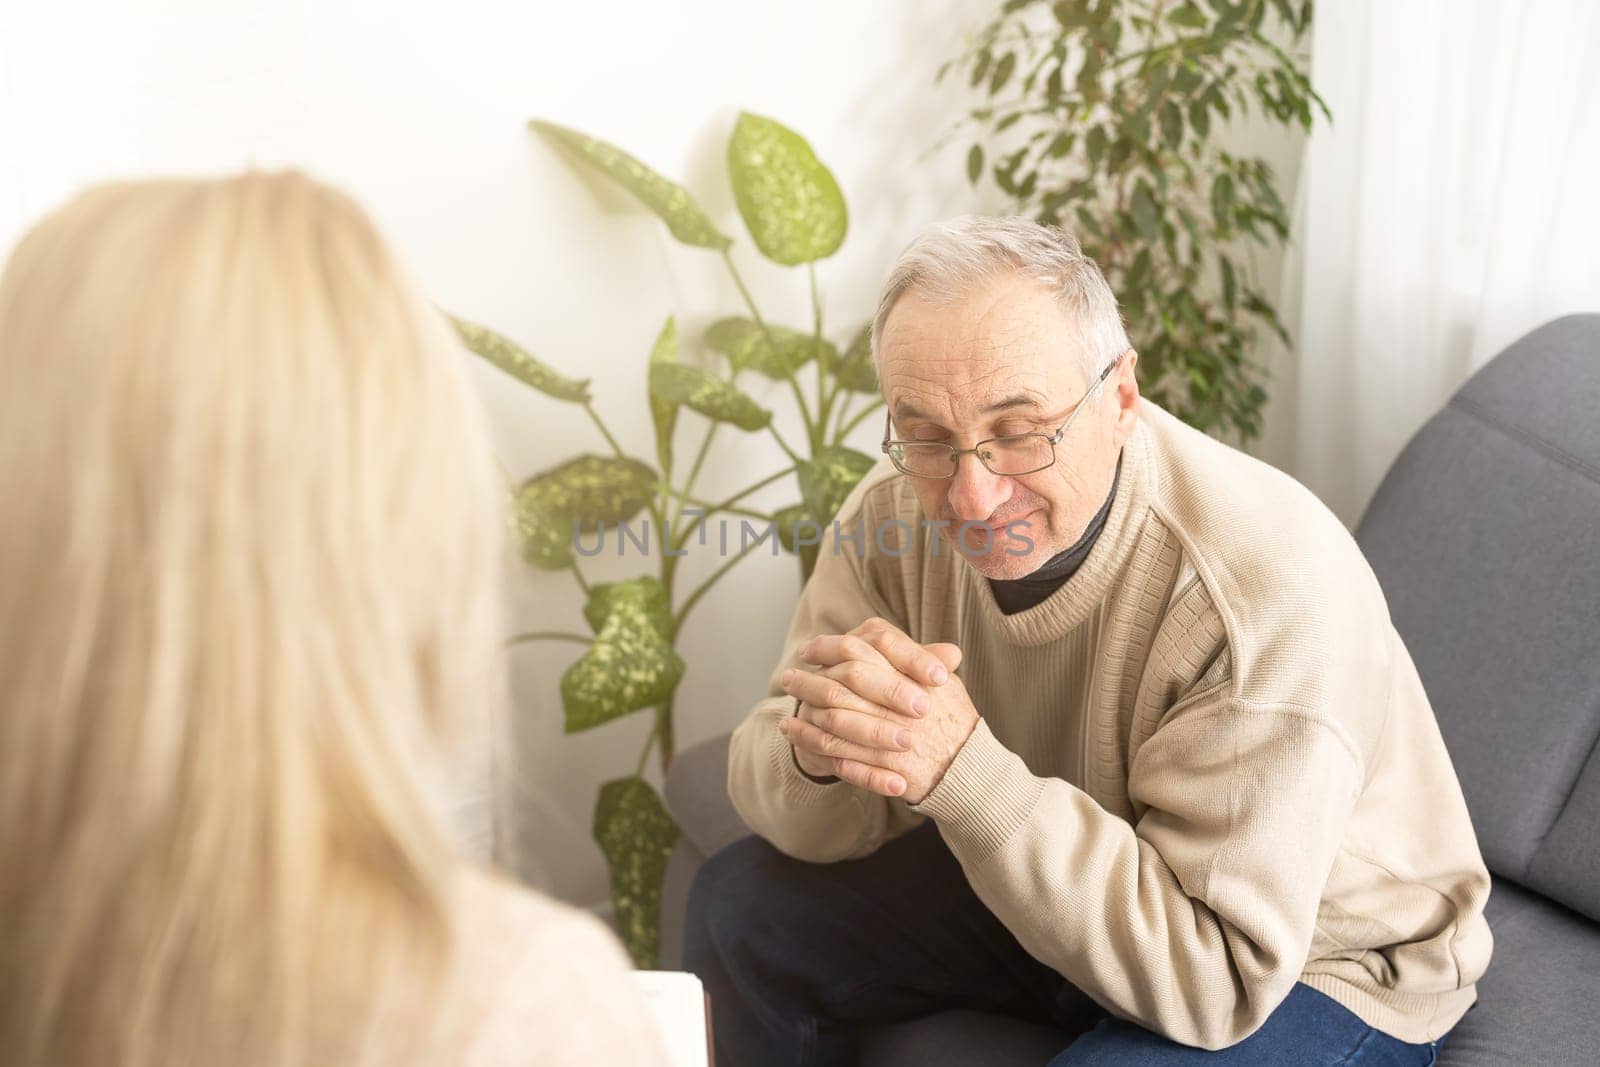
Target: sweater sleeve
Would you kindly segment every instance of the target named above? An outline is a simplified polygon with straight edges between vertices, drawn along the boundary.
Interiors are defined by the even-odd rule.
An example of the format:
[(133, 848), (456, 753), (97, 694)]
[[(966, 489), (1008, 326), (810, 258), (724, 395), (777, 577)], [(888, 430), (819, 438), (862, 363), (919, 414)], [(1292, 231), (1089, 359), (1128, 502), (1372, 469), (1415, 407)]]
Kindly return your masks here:
[(1107, 1009), (1183, 1044), (1210, 1049), (1228, 1047), (1253, 1033), (1288, 994), (1306, 964), (1322, 893), (1363, 779), (1361, 756), (1340, 726), (1309, 708), (1250, 705), (1218, 688), (1175, 710), (1138, 751), (1130, 771), (1129, 793), (1136, 815), (1132, 823), (1107, 812), (1085, 793), (1060, 779), (1036, 777), (980, 723), (937, 787), (915, 809), (934, 818), (978, 894), (1035, 957), (1051, 966)]
[(839, 780), (816, 780), (800, 770), (790, 744), (777, 729), (779, 720), (794, 713), (795, 701), (784, 693), (778, 681), (784, 669), (804, 667), (797, 654), (798, 647), (818, 634), (846, 633), (871, 617), (882, 617), (905, 629), (905, 620), (893, 617), (882, 598), (871, 587), (864, 570), (860, 542), (837, 538), (830, 528), (819, 546), (818, 562), (791, 619), (780, 661), (770, 676), (767, 697), (756, 704), (731, 738), (728, 789), (733, 805), (750, 828), (786, 854), (812, 862), (829, 862), (868, 855), (888, 840), (923, 822), (923, 816), (912, 813), (903, 800), (885, 798)]

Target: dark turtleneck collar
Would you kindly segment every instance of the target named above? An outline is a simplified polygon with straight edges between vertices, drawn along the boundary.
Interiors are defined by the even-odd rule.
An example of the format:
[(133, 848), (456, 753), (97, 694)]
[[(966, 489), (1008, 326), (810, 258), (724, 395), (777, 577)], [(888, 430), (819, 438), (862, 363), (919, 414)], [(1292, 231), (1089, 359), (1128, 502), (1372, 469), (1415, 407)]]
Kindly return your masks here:
[(1009, 580), (988, 579), (997, 605), (1004, 614), (1011, 615), (1028, 609), (1044, 601), (1065, 583), (1078, 569), (1088, 555), (1104, 526), (1114, 500), (1121, 472), (1120, 454), (1111, 489), (1104, 503), (1089, 523), (1080, 538), (1071, 546), (1053, 556), (1034, 571), (1019, 579)]

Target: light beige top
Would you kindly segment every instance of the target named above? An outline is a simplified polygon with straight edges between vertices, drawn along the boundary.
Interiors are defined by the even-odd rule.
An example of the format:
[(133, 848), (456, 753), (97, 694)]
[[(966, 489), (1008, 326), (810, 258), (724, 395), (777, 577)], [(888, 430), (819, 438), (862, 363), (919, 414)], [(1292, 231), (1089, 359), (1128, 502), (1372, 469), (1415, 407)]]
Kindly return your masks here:
[(476, 1067), (591, 1067), (663, 1067), (666, 1058), (630, 974), (631, 964), (616, 937), (592, 915), (494, 877), (472, 875), (459, 902), (466, 917), (456, 963), (457, 984), (448, 1004), (440, 1004), (443, 1037), (441, 1062)]
[[(1218, 1049), (1244, 1039), (1301, 980), (1333, 997), (1373, 1026), (1413, 1043), (1438, 1038), (1467, 1011), (1492, 950), (1482, 910), (1491, 886), (1455, 775), (1426, 696), (1371, 570), (1344, 526), (1307, 490), (1286, 475), (1192, 429), (1145, 400), (1124, 454), (1121, 480), (1105, 525), (1082, 567), (1046, 601), (1010, 617), (1000, 612), (987, 582), (924, 526), (912, 487), (885, 462), (866, 476), (839, 513), (845, 532), (865, 521), (860, 543), (826, 536), (769, 688), (731, 740), (730, 793), (746, 823), (786, 853), (818, 863), (863, 855), (931, 816), (978, 894), (1029, 951), (1113, 1012), (1188, 1045)], [(776, 723), (794, 709), (776, 679), (814, 633), (843, 632), (876, 614), (895, 622), (919, 642), (954, 641), (966, 652), (960, 674), (983, 718), (939, 785), (918, 806), (802, 776)], [(880, 545), (873, 531), (897, 518), (916, 533), (889, 526)]]

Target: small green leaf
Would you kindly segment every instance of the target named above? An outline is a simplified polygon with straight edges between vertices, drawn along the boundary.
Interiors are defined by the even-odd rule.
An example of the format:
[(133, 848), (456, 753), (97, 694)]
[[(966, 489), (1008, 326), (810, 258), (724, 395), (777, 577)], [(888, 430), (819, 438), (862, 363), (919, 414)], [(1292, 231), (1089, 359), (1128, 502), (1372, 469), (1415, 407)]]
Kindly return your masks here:
[(1088, 133), (1086, 139), (1086, 149), (1091, 166), (1098, 164), (1104, 155), (1108, 139), (1106, 129), (1102, 126), (1095, 126)]
[(591, 623), (605, 609), (606, 615), (586, 653), (567, 668), (559, 682), (565, 715), (564, 732), (571, 733), (586, 730), (627, 714), (665, 702), (671, 697), (684, 671), (684, 662), (663, 634), (662, 607), (657, 598), (657, 591), (643, 585), (609, 592), (602, 603), (587, 606), (584, 613)]
[(1229, 173), (1224, 172), (1217, 175), (1212, 185), (1211, 198), (1215, 222), (1219, 229), (1226, 231), (1231, 229), (1233, 222), (1233, 179)]
[(703, 338), (709, 348), (726, 356), (735, 372), (751, 368), (774, 380), (782, 380), (815, 357), (829, 358), (833, 346), (827, 342), (816, 344), (811, 333), (769, 323), (765, 327), (745, 317), (727, 317), (712, 324)]
[(1060, 99), (1063, 94), (1063, 63), (1057, 62), (1046, 79), (1045, 88), (1046, 97), (1049, 102), (1054, 103)]
[(727, 153), (729, 173), (738, 209), (760, 252), (773, 261), (787, 266), (811, 262), (831, 256), (841, 245), (848, 227), (845, 201), (833, 174), (817, 158), (809, 144), (795, 132), (771, 119), (742, 111), (730, 139)]
[(702, 368), (674, 363), (659, 363), (651, 366), (649, 374), (649, 391), (652, 398), (659, 401), (684, 405), (715, 421), (730, 423), (746, 431), (762, 430), (771, 422), (772, 414), (739, 389)]
[(1193, 1), (1189, 0), (1167, 15), (1167, 20), (1175, 25), (1187, 28), (1199, 29), (1207, 26), (1207, 17)]
[(1104, 231), (1098, 219), (1090, 209), (1084, 205), (1078, 205), (1073, 211), (1083, 229), (1097, 239), (1104, 239)]
[(1171, 100), (1167, 100), (1162, 106), (1159, 116), (1163, 138), (1169, 148), (1177, 149), (1182, 144), (1184, 123), (1182, 112), (1177, 104)]
[[(670, 472), (673, 464), (673, 443), (678, 406), (675, 402), (657, 396), (652, 393), (649, 400), (656, 441), (658, 463), (662, 472)], [(678, 350), (674, 317), (669, 316), (653, 346), (648, 365), (652, 372), (655, 367), (676, 364)]]
[(1016, 54), (1009, 52), (1004, 55), (996, 66), (990, 78), (989, 91), (991, 96), (998, 93), (1005, 86), (1015, 69), (1016, 65)]
[(680, 833), (654, 789), (637, 776), (605, 782), (597, 796), (592, 833), (608, 863), (615, 919), (623, 942), (637, 967), (650, 970), (659, 966), (661, 897), (667, 861)]
[(874, 466), (874, 460), (869, 456), (844, 446), (828, 446), (818, 452), (813, 459), (801, 463), (797, 471), (797, 477), (808, 510), (821, 521), (829, 521), (833, 519), (839, 507), (861, 479)]
[(975, 88), (982, 82), (992, 62), (992, 53), (986, 48), (980, 51), (974, 65), (970, 80), (970, 87)]
[(587, 163), (610, 177), (666, 222), (673, 235), (684, 244), (721, 251), (730, 247), (731, 239), (719, 231), (687, 190), (662, 176), (620, 148), (571, 129), (540, 120), (531, 120), (529, 125), (574, 152)]
[(967, 157), (967, 172), (969, 183), (975, 185), (981, 175), (984, 162), (984, 152), (981, 146), (974, 143), (970, 148)]
[(1139, 234), (1147, 240), (1155, 241), (1160, 235), (1159, 212), (1148, 183), (1142, 177), (1137, 183), (1131, 198), (1130, 211)]
[(461, 341), (471, 351), (512, 376), (541, 392), (560, 400), (586, 404), (590, 400), (589, 379), (571, 379), (560, 374), (502, 335), (469, 321), (453, 316), (448, 316)]
[(824, 364), (824, 369), (833, 373), (841, 388), (849, 391), (872, 394), (879, 391), (871, 351), (871, 323), (861, 328), (842, 357)]

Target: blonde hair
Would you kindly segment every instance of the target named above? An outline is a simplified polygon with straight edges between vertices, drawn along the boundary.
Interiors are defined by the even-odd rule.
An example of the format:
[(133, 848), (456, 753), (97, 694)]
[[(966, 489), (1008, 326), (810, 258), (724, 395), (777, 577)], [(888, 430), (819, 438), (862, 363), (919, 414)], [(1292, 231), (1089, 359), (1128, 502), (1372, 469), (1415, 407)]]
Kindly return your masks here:
[(364, 1063), (395, 1021), (419, 1025), (448, 978), (458, 861), (428, 786), (442, 777), (458, 716), (487, 713), (496, 693), (497, 595), (502, 526), (497, 479), (459, 351), (438, 314), (417, 297), (362, 209), (341, 193), (294, 172), (108, 184), (87, 191), (37, 225), (17, 246), (0, 281), (0, 808), (0, 1046), (9, 1065)]

